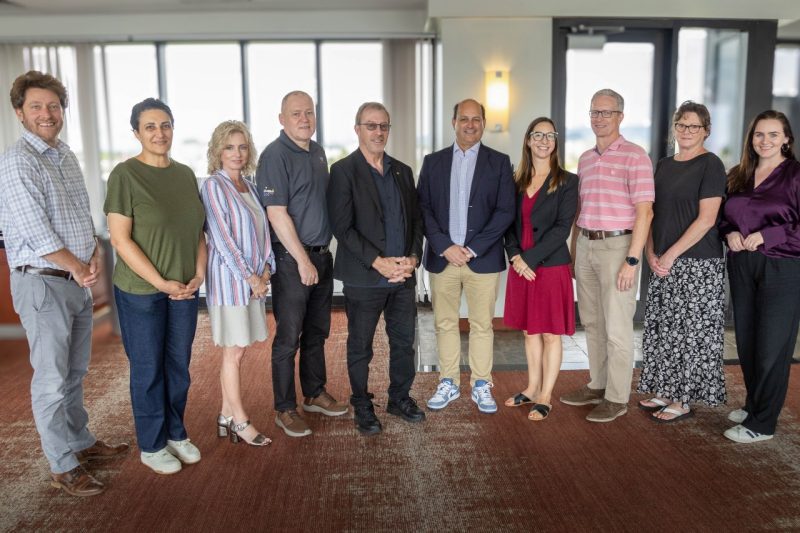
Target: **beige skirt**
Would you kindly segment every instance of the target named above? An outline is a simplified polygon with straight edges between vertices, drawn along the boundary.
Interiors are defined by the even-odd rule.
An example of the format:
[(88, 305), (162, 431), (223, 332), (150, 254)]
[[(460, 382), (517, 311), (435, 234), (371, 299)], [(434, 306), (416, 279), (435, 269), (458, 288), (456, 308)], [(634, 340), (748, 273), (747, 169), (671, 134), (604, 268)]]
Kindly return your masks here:
[(268, 333), (266, 324), (265, 307), (265, 300), (252, 298), (247, 306), (208, 306), (208, 310), (212, 333), (212, 338), (215, 345), (225, 347), (246, 347), (255, 342), (267, 339)]

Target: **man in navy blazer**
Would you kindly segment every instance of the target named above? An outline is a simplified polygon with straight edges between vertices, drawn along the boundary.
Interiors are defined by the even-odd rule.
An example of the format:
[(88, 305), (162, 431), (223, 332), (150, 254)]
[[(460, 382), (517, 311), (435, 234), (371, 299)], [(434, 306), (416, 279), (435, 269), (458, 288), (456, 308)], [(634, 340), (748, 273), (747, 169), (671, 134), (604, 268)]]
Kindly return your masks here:
[(478, 101), (467, 99), (455, 105), (452, 122), (457, 140), (453, 145), (425, 157), (420, 174), (418, 190), (427, 241), (424, 256), (424, 266), (429, 271), (440, 367), (440, 382), (434, 395), (426, 404), (432, 410), (442, 409), (460, 396), (460, 349), (459, 314), (462, 291), (466, 295), (470, 327), (469, 346), (469, 361), (471, 372), (472, 398), (482, 413), (495, 413), (498, 407), (492, 395), (493, 335), (492, 323), (500, 273), (506, 269), (502, 235), (514, 220), (515, 192), (510, 157), (480, 143), (485, 125), (485, 109)]
[(364, 435), (380, 433), (382, 427), (375, 414), (368, 388), (369, 365), (373, 355), (373, 338), (380, 316), (384, 315), (390, 351), (387, 412), (411, 422), (421, 422), (426, 416), (409, 394), (415, 375), (413, 347), (416, 323), (415, 271), (422, 251), (423, 231), (412, 171), (407, 165), (388, 156), (384, 150), (389, 136), (390, 118), (385, 106), (376, 102), (361, 104), (356, 116), (355, 130), (359, 139), (359, 148), (332, 166), (328, 195), (328, 209), (332, 230), (338, 242), (333, 276), (343, 282), (346, 314), (348, 319), (347, 360), (356, 428)]

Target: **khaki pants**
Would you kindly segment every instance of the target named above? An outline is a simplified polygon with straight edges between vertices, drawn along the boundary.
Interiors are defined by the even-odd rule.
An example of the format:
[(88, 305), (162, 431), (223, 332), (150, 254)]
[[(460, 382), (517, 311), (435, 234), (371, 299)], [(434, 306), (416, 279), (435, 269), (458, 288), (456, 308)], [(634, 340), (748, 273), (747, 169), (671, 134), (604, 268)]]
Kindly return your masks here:
[[(633, 319), (636, 303), (636, 290), (619, 291), (616, 286), (618, 272), (627, 254), (631, 240), (631, 234), (604, 239), (591, 240), (579, 234), (577, 244), (575, 269), (580, 320), (585, 329), (586, 334), (591, 380), (588, 386), (593, 389), (605, 389), (605, 399), (617, 403), (627, 403), (630, 395), (634, 355), (633, 332)], [(639, 274), (637, 266), (636, 280)]]
[(500, 273), (479, 274), (472, 271), (468, 266), (460, 267), (448, 265), (442, 273), (430, 275), (432, 300), (439, 357), (440, 379), (451, 378), (456, 385), (460, 385), (460, 369), (461, 345), (459, 329), (460, 306), (462, 290), (466, 296), (470, 328), (469, 341), (469, 363), (471, 371), (470, 383), (474, 386), (477, 380), (491, 381), (491, 374), (493, 363), (493, 330), (492, 323), (497, 295)]

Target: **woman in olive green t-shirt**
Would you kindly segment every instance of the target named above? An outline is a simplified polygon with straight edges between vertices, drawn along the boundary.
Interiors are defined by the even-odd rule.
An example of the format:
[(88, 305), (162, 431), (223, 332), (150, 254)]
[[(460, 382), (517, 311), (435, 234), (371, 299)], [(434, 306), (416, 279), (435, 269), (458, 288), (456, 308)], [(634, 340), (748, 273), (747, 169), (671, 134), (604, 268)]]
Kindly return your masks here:
[(204, 209), (200, 200), (195, 176), (191, 169), (169, 158), (174, 122), (170, 107), (158, 100), (149, 98), (134, 106), (130, 124), (143, 149), (140, 154), (116, 166), (110, 175), (104, 209), (107, 215), (111, 241), (117, 253), (117, 261), (113, 277), (115, 298), (118, 309), (123, 343), (130, 362), (131, 401), (142, 462), (157, 473), (170, 474), (181, 470), (181, 462), (189, 464), (200, 461), (200, 451), (188, 440), (183, 420), (190, 379), (189, 366), (198, 313), (198, 290), (204, 281), (207, 253), (203, 231)]

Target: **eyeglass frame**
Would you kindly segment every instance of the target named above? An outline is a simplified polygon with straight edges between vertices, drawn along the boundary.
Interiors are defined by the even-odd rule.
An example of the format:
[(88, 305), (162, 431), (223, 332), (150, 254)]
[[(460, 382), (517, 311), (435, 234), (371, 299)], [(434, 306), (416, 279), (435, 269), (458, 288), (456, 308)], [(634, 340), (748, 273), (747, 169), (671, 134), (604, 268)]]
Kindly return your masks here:
[[(545, 138), (549, 141), (556, 141), (558, 137), (558, 132), (549, 132), (533, 131), (529, 133), (529, 138), (532, 138), (534, 140), (539, 141)], [(536, 138), (537, 133), (539, 136), (539, 138)]]
[(683, 133), (688, 130), (689, 134), (694, 134), (698, 133), (701, 129), (705, 129), (705, 126), (701, 124), (687, 124), (676, 122), (672, 124), (674, 128), (678, 133)]
[(617, 110), (589, 110), (589, 114), (590, 118), (596, 118), (600, 116), (607, 119), (612, 117), (615, 114), (621, 114), (624, 112)]
[(389, 132), (392, 125), (389, 123), (375, 123), (369, 122), (371, 123), (358, 123), (355, 125), (366, 127), (368, 131), (374, 131), (379, 128), (381, 132)]

